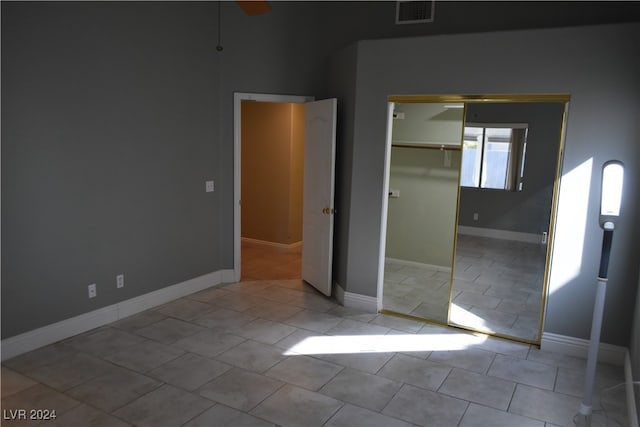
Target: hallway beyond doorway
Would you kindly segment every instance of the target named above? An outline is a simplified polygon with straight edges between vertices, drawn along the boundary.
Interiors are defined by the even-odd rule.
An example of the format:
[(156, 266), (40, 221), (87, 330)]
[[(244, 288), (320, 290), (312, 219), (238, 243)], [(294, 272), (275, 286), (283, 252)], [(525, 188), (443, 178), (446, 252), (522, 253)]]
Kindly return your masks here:
[(254, 242), (242, 239), (241, 280), (262, 280), (285, 279), (301, 279), (301, 245), (290, 248), (282, 248)]

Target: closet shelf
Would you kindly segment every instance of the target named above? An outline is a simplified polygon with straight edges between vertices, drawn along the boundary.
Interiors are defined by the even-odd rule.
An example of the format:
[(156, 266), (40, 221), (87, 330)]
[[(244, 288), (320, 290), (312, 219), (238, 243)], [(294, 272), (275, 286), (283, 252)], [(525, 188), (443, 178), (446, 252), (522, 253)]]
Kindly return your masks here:
[(427, 149), (447, 151), (461, 151), (461, 146), (450, 145), (452, 143), (435, 143), (431, 142), (409, 141), (399, 141), (395, 140), (397, 141), (392, 141), (392, 147), (397, 148), (423, 149)]

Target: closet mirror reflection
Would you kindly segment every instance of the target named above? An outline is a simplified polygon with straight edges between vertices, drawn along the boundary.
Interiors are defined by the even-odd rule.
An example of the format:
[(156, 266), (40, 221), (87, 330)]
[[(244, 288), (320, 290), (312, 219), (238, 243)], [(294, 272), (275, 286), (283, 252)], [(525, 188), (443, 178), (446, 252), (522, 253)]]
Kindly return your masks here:
[(463, 144), (457, 236), (449, 324), (530, 342), (538, 342), (541, 325), (550, 232), (552, 224), (553, 203), (565, 104), (560, 102), (501, 102), (497, 103), (467, 103)]
[(532, 343), (539, 343), (545, 300), (559, 167), (565, 110), (569, 98), (565, 95), (517, 95), (508, 97), (392, 97), (394, 111), (392, 120), (382, 306), (383, 311), (432, 321)]
[(451, 276), (455, 235), (459, 176), (461, 156), (461, 140), (463, 125), (464, 103), (395, 103), (394, 108), (391, 143), (385, 265), (383, 292), (383, 309), (397, 313), (433, 320), (442, 323), (447, 322), (451, 289)]

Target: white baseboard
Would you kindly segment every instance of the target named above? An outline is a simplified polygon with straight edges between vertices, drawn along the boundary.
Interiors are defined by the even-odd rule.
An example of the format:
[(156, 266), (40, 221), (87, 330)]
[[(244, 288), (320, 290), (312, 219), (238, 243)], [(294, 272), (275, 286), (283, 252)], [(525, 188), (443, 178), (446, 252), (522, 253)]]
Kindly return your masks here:
[(224, 269), (226, 270), (221, 270), (221, 283), (232, 283), (236, 282), (240, 280), (240, 274), (234, 270), (232, 269)]
[(345, 307), (354, 308), (367, 312), (371, 312), (375, 313), (378, 312), (377, 302), (377, 298), (345, 291), (338, 283), (334, 281), (333, 289), (336, 300)]
[(255, 239), (244, 237), (241, 238), (242, 243), (259, 246), (266, 246), (279, 249), (286, 250), (291, 250), (300, 248), (302, 245), (302, 241), (300, 241), (289, 244), (274, 242)]
[(510, 231), (506, 230), (494, 229), (477, 227), (458, 225), (458, 232), (459, 234), (476, 236), (507, 240), (518, 241), (522, 242), (542, 244), (542, 235), (538, 234)]
[(633, 382), (634, 381), (630, 353), (628, 349), (625, 354), (624, 365), (626, 396), (626, 404), (628, 415), (629, 427), (639, 427), (638, 413), (636, 408), (635, 388)]
[[(578, 357), (586, 359), (588, 354), (589, 340), (544, 332), (542, 336), (541, 345), (541, 349), (547, 351)], [(604, 343), (600, 343), (598, 354), (598, 361), (602, 363), (606, 363), (620, 366), (624, 366), (625, 355), (628, 350), (624, 347)]]
[(233, 278), (234, 270), (221, 270), (201, 276), (105, 307), (64, 320), (2, 340), (0, 344), (1, 348), (0, 358), (2, 361), (90, 330), (185, 296), (223, 283), (228, 283), (227, 279)]
[(436, 265), (423, 263), (412, 261), (393, 258), (389, 258), (385, 258), (385, 262), (390, 262), (401, 265), (420, 268), (433, 270), (445, 272), (451, 272), (451, 267), (447, 266)]
[(344, 292), (344, 306), (361, 310), (368, 312), (376, 313), (378, 311), (377, 306), (377, 298), (369, 296), (348, 292)]

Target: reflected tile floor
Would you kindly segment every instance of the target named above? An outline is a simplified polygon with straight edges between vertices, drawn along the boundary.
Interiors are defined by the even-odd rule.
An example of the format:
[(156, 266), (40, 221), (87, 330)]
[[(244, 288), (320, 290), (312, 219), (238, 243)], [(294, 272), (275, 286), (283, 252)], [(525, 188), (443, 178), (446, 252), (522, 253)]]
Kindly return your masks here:
[(450, 296), (450, 271), (445, 271), (434, 266), (423, 266), (413, 263), (405, 263), (399, 260), (386, 259), (383, 293), (383, 309), (432, 320), (447, 324), (448, 308), (448, 303)]
[(451, 317), (451, 323), (469, 327), (482, 331), (492, 332), (534, 341), (538, 338), (538, 334), (543, 288), (546, 251), (546, 245), (459, 234), (457, 243)]
[[(585, 360), (542, 351), (530, 346), (380, 314), (366, 313), (343, 307), (319, 294), (299, 279), (248, 281), (212, 288), (6, 361), (2, 364), (2, 426), (34, 425), (75, 427), (94, 426), (339, 426), (570, 426), (579, 405)], [(594, 426), (626, 426), (624, 387), (606, 389), (623, 381), (623, 368), (601, 364), (597, 371)], [(19, 409), (55, 410), (55, 421), (17, 419)]]
[(450, 318), (451, 323), (481, 331), (535, 341), (538, 337), (539, 315), (541, 309), (543, 281), (545, 262), (545, 246), (536, 244), (459, 234), (456, 249), (453, 289), (450, 285), (450, 273), (429, 266), (411, 265), (393, 260), (386, 260), (383, 296), (383, 307), (388, 310), (436, 321), (447, 324), (449, 294), (452, 302)]

